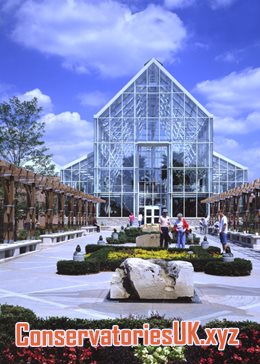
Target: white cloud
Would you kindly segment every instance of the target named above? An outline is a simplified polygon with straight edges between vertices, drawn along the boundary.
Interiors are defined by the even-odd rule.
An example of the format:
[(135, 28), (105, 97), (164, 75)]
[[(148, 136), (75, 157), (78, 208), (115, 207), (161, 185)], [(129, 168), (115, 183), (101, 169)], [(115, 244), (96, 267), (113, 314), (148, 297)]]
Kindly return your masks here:
[(61, 57), (63, 65), (79, 72), (89, 72), (95, 70), (105, 76), (120, 76), (135, 72), (146, 60), (155, 57), (163, 61), (173, 61), (176, 53), (183, 45), (186, 35), (186, 29), (177, 15), (160, 6), (150, 5), (144, 10), (137, 12), (132, 12), (128, 6), (113, 0), (92, 1), (82, 0), (75, 1), (71, 0), (44, 0), (40, 1), (32, 0), (25, 0), (16, 13), (16, 21), (12, 36), (15, 41), (29, 48), (35, 49), (43, 53)]
[[(256, 68), (245, 69), (240, 72), (233, 72), (223, 78), (204, 81), (196, 85), (195, 92), (203, 95), (206, 100), (207, 108), (218, 117), (237, 118), (246, 121), (250, 114), (260, 110), (260, 100), (259, 96), (260, 92), (260, 67)], [(255, 113), (248, 119), (250, 120), (255, 117)]]
[(93, 123), (80, 118), (82, 117), (76, 112), (71, 112), (67, 111), (59, 114), (49, 113), (45, 115), (42, 119), (45, 123), (45, 137), (46, 145), (50, 148), (50, 152), (54, 154), (54, 161), (62, 165), (80, 157), (80, 156), (89, 152), (93, 151)]
[(95, 107), (103, 106), (107, 103), (109, 99), (108, 95), (102, 92), (98, 91), (92, 91), (94, 92), (83, 93), (79, 94), (78, 97), (81, 103), (81, 105)]
[(38, 88), (28, 91), (21, 95), (18, 95), (19, 99), (26, 101), (29, 101), (36, 97), (38, 101), (38, 105), (44, 109), (42, 110), (46, 113), (51, 111), (53, 107), (52, 101), (50, 97), (50, 96), (47, 95), (42, 93), (42, 91)]
[(195, 4), (197, 0), (165, 0), (164, 3), (165, 6), (170, 9), (185, 8)]
[[(173, 9), (186, 8), (191, 6), (200, 4), (201, 3), (205, 3), (205, 0), (164, 0), (164, 4), (166, 8)], [(234, 4), (237, 0), (206, 0), (208, 5), (210, 6), (212, 10), (218, 10), (216, 9), (226, 8)]]
[(239, 63), (240, 59), (239, 55), (238, 57), (238, 52), (230, 51), (226, 51), (228, 52), (225, 52), (216, 56), (215, 59), (217, 61), (221, 61), (227, 63)]
[(210, 5), (213, 10), (216, 10), (222, 8), (226, 8), (232, 5), (238, 0), (209, 0)]

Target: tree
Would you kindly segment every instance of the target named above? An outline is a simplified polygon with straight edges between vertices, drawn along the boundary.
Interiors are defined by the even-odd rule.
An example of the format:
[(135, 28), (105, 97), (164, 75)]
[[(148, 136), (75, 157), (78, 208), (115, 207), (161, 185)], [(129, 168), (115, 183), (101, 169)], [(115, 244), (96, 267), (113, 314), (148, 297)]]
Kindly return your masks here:
[(38, 102), (37, 98), (34, 98), (30, 101), (22, 101), (16, 96), (0, 104), (0, 156), (5, 160), (18, 166), (24, 166), (26, 163), (26, 168), (41, 174), (50, 175), (54, 175), (55, 166), (51, 161), (52, 154), (48, 154), (48, 148), (44, 145), (44, 141), (42, 139), (45, 129), (45, 123), (40, 119), (40, 115), (42, 108), (38, 106)]

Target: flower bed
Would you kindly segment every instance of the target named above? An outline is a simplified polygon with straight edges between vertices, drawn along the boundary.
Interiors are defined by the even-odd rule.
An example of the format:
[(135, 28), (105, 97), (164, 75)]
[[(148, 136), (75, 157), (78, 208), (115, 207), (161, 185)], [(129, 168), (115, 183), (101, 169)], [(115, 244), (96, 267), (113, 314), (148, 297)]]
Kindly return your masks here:
[[(188, 261), (192, 263), (195, 271), (204, 271), (206, 264), (211, 261), (221, 260), (220, 250), (218, 248), (210, 247), (208, 251), (203, 249), (199, 246), (195, 246), (188, 249), (169, 248), (168, 250), (157, 248), (143, 248), (115, 246), (112, 247), (92, 245), (87, 245), (85, 249), (86, 253), (85, 258), (85, 262), (61, 261), (57, 262), (57, 270), (58, 274), (87, 274), (96, 273), (100, 271), (113, 271), (120, 266), (120, 265), (126, 258), (135, 257), (145, 259), (183, 260)], [(76, 271), (78, 266), (80, 273)], [(81, 265), (74, 263), (82, 263)], [(189, 251), (193, 253), (188, 253)]]

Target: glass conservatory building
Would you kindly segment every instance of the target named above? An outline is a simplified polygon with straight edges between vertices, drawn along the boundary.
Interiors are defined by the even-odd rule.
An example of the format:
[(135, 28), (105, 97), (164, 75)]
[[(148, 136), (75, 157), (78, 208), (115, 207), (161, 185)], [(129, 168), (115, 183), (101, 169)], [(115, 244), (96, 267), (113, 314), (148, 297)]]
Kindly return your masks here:
[(156, 60), (152, 58), (121, 90), (114, 98), (95, 115), (94, 152), (67, 165), (61, 171), (62, 181), (75, 187), (100, 197), (106, 200), (106, 204), (100, 204), (99, 217), (127, 217), (130, 212), (156, 215), (160, 208), (164, 206), (168, 208), (170, 216), (175, 216), (180, 212), (189, 217), (195, 217), (206, 216), (206, 206), (199, 202), (214, 193), (218, 193), (247, 181), (247, 168), (224, 157), (217, 153), (213, 152), (213, 116)]

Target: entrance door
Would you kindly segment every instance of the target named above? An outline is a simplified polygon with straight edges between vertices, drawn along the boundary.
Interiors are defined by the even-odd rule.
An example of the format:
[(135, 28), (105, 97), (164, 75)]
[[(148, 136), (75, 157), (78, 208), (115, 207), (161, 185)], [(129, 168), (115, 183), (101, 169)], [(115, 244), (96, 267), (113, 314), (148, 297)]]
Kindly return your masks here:
[(159, 222), (160, 210), (159, 206), (145, 206), (144, 211), (144, 224), (158, 224)]

